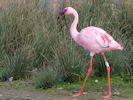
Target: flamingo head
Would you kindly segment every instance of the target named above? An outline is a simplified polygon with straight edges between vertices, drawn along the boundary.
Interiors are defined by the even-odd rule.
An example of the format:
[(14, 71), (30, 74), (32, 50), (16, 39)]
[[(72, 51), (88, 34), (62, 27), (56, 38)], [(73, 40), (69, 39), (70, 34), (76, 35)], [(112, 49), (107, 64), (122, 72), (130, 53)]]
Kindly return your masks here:
[(59, 13), (60, 16), (68, 15), (72, 15), (74, 10), (72, 7), (67, 7), (65, 8), (61, 11)]

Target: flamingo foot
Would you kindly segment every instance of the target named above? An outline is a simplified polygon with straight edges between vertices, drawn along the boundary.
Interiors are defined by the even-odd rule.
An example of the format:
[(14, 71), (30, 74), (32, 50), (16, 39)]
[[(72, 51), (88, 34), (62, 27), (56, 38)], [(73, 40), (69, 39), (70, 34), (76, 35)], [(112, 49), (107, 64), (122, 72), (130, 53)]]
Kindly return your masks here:
[(105, 96), (102, 96), (103, 99), (109, 99), (111, 96), (111, 94), (109, 94)]
[(73, 93), (72, 95), (73, 97), (77, 97), (82, 96), (82, 92), (76, 92), (78, 93)]

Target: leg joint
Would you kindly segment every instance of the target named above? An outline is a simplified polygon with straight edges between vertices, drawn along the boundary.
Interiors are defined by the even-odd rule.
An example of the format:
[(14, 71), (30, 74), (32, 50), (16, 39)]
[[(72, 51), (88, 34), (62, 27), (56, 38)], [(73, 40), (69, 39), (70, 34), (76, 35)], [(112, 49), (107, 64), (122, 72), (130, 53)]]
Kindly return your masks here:
[(106, 61), (105, 63), (106, 67), (109, 67), (109, 63)]
[(90, 55), (91, 56), (93, 57), (94, 55), (95, 54), (91, 52)]

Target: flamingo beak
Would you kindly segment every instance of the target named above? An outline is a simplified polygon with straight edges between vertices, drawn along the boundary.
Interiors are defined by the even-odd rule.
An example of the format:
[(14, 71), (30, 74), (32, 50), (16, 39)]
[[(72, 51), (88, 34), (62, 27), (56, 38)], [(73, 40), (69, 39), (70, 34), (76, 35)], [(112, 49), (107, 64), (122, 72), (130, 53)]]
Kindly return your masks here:
[(59, 12), (59, 14), (60, 16), (64, 16), (67, 10), (68, 9), (63, 9), (63, 10)]

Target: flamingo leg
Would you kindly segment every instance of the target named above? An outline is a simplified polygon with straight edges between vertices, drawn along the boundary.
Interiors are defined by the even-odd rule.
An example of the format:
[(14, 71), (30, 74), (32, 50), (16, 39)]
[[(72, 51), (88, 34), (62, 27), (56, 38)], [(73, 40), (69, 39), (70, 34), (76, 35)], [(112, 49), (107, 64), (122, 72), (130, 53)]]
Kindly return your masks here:
[(88, 70), (88, 72), (85, 78), (80, 90), (78, 93), (74, 93), (73, 96), (75, 97), (82, 96), (83, 91), (87, 80), (88, 80), (88, 78), (90, 75), (92, 70), (92, 66), (93, 54), (90, 54), (90, 64)]
[(108, 84), (108, 94), (105, 96), (103, 96), (104, 99), (112, 97), (111, 96), (111, 91), (110, 78), (110, 67), (108, 62), (104, 53), (102, 53), (103, 59), (104, 59), (107, 71)]

